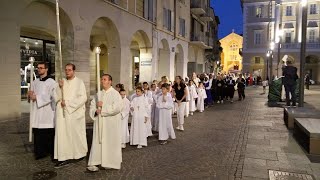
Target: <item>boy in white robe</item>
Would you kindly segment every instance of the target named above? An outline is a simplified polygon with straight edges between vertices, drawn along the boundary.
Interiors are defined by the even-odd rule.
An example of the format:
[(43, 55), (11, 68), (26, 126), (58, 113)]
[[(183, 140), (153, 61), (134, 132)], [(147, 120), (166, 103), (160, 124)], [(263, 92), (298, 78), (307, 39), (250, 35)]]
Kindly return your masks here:
[(122, 132), (122, 148), (124, 148), (126, 147), (126, 143), (128, 143), (130, 139), (128, 126), (128, 122), (130, 110), (130, 102), (126, 97), (126, 91), (124, 89), (120, 89), (120, 94), (122, 98), (124, 107), (122, 111), (121, 112), (121, 116), (122, 122), (121, 120)]
[(154, 130), (155, 124), (155, 115), (156, 103), (156, 99), (154, 98), (157, 92), (157, 88), (156, 84), (151, 84), (151, 90), (153, 102), (151, 106), (151, 122), (152, 130)]
[[(56, 117), (55, 136), (54, 155), (54, 159), (57, 159), (59, 162), (55, 166), (55, 168), (59, 168), (67, 165), (72, 162), (76, 162), (84, 159), (87, 154), (88, 149), (87, 145), (86, 130), (85, 108), (85, 104), (87, 100), (87, 95), (85, 85), (83, 81), (75, 76), (75, 72), (76, 68), (74, 64), (68, 63), (65, 68), (66, 79), (60, 80), (59, 85), (60, 88), (56, 88), (55, 94), (56, 108)], [(62, 99), (62, 97), (62, 90), (64, 95)]]
[(197, 90), (198, 94), (197, 105), (197, 109), (200, 111), (198, 112), (203, 112), (204, 110), (204, 101), (207, 97), (206, 92), (204, 86), (202, 82), (201, 83), (200, 81), (199, 86)]
[(98, 165), (101, 165), (101, 167), (109, 169), (120, 169), (122, 161), (121, 136), (121, 112), (123, 108), (123, 102), (121, 97), (118, 91), (117, 91), (111, 86), (112, 82), (112, 77), (108, 74), (104, 74), (101, 81), (103, 89), (100, 93), (101, 100), (99, 102), (97, 99), (97, 95), (91, 102), (89, 114), (94, 121), (93, 134), (92, 144), (87, 169), (93, 172), (99, 171)]
[(162, 85), (162, 95), (158, 97), (157, 102), (157, 106), (159, 110), (159, 141), (160, 141), (162, 145), (166, 144), (169, 137), (172, 139), (175, 139), (176, 137), (173, 127), (172, 120), (172, 112), (171, 114), (172, 109), (174, 106), (173, 100), (170, 93), (168, 93), (169, 89), (170, 89), (169, 85), (165, 83), (165, 84)]
[[(153, 131), (154, 131), (158, 132), (159, 130), (159, 110), (157, 106), (155, 104), (154, 116)], [(163, 83), (162, 81), (158, 83), (158, 91), (157, 89), (155, 96), (154, 94), (153, 98), (155, 101), (156, 102), (159, 96), (163, 94), (162, 93), (161, 87)]]
[(196, 89), (196, 88), (193, 81), (191, 80), (189, 80), (189, 85), (188, 87), (190, 96), (189, 107), (190, 115), (194, 115), (193, 114), (196, 110), (196, 106), (195, 101), (198, 97), (198, 95)]
[[(188, 92), (186, 99), (185, 115), (185, 117), (188, 117), (190, 113), (190, 104), (189, 106), (190, 102), (190, 92), (189, 94)], [(184, 83), (186, 84), (186, 90), (189, 92), (189, 88), (187, 84), (188, 83)]]
[(132, 118), (130, 134), (130, 145), (137, 145), (137, 148), (142, 148), (143, 146), (147, 146), (147, 136), (148, 138), (147, 130), (147, 126), (146, 124), (148, 120), (149, 112), (148, 114), (149, 108), (149, 104), (148, 99), (144, 97), (143, 92), (141, 87), (136, 87), (136, 92), (137, 96), (131, 101), (130, 105), (130, 109), (132, 114)]
[(149, 104), (148, 113), (148, 120), (146, 124), (147, 126), (147, 133), (148, 137), (153, 136), (152, 131), (151, 116), (152, 110), (152, 106), (153, 102), (154, 102), (152, 93), (149, 89), (149, 85), (146, 81), (145, 83), (144, 81), (143, 86), (144, 95), (147, 99)]

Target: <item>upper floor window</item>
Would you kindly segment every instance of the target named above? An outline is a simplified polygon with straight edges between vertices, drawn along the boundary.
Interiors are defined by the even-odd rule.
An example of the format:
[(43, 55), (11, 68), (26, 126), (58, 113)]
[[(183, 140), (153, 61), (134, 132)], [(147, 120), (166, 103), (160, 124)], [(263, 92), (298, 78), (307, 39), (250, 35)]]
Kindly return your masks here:
[(310, 14), (317, 14), (317, 4), (310, 4)]
[(156, 3), (155, 5), (154, 0), (145, 0), (143, 1), (144, 7), (144, 18), (148, 19), (149, 20), (154, 22), (155, 20), (154, 12), (155, 8)]
[(291, 43), (292, 41), (292, 36), (291, 38), (292, 34), (291, 32), (286, 32), (285, 37), (285, 43)]
[(170, 31), (172, 30), (171, 25), (172, 13), (170, 9), (163, 8), (163, 25), (166, 29)]
[(314, 43), (315, 41), (315, 30), (310, 30), (309, 33), (309, 41), (310, 43)]
[(260, 64), (261, 60), (260, 61), (260, 57), (255, 57), (255, 64)]
[(286, 16), (292, 16), (292, 6), (286, 6)]
[(186, 33), (185, 28), (185, 19), (181, 18), (179, 18), (179, 34), (184, 37), (185, 37), (185, 31)]
[(260, 45), (262, 42), (262, 33), (259, 29), (259, 31), (254, 31), (254, 44), (256, 45)]
[(255, 15), (256, 17), (261, 18), (262, 16), (262, 7), (256, 7), (256, 8), (255, 12), (256, 10)]

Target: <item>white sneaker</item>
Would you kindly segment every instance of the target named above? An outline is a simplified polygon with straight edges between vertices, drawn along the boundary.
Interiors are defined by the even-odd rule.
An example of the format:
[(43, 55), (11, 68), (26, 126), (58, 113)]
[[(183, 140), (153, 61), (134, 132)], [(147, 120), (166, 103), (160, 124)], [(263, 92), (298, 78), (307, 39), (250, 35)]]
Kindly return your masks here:
[(233, 100), (229, 101), (232, 103), (233, 103)]
[(92, 172), (96, 172), (100, 170), (99, 169), (97, 166), (88, 166), (87, 169), (88, 170)]
[(223, 104), (223, 100), (221, 100), (222, 105)]
[(180, 126), (179, 126), (175, 128), (178, 130), (180, 130)]
[(193, 113), (190, 113), (191, 116), (193, 116)]
[(180, 130), (183, 131), (184, 131), (184, 129), (183, 125), (180, 125)]
[(203, 111), (200, 111), (201, 114)]
[(137, 148), (140, 149), (143, 147), (140, 145), (138, 145)]
[(220, 104), (220, 101), (217, 101), (217, 104)]
[(126, 148), (126, 144), (123, 143), (122, 146), (122, 148)]

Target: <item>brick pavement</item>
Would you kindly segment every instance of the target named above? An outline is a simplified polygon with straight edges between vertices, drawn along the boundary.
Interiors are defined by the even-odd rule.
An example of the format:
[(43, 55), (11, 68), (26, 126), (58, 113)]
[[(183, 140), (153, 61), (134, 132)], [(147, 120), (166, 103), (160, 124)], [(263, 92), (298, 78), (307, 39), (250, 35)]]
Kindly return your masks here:
[[(260, 179), (268, 178), (268, 169), (279, 170), (285, 170), (311, 174), (319, 178), (320, 164), (311, 164), (285, 127), (282, 118), (282, 108), (266, 108), (266, 96), (258, 94), (263, 90), (259, 88), (247, 88), (248, 96), (244, 102), (217, 104), (202, 113), (198, 113), (186, 119), (185, 126), (185, 132), (176, 132), (178, 139), (170, 141), (166, 146), (159, 145), (155, 137), (148, 139), (148, 147), (141, 149), (129, 146), (123, 152), (123, 162), (121, 170), (103, 170), (97, 173), (87, 173), (85, 160), (56, 171), (49, 158), (37, 161), (32, 158), (32, 146), (28, 141), (28, 120), (27, 116), (18, 120), (0, 123), (0, 162), (0, 179), (32, 179), (35, 172), (44, 171), (55, 171), (57, 175), (56, 179), (223, 179)], [(88, 140), (91, 140), (92, 129), (89, 123), (88, 128)]]

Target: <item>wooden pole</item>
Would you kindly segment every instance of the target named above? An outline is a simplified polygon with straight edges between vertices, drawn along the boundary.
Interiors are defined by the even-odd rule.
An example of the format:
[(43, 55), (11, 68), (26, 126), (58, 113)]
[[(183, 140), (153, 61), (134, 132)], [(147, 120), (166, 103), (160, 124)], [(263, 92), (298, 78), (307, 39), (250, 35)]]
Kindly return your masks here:
[[(95, 51), (96, 55), (96, 59), (97, 63), (96, 61), (97, 68), (96, 66), (97, 72), (97, 90), (98, 102), (101, 101), (101, 88), (100, 83), (101, 85), (100, 78), (100, 55), (101, 51), (100, 47), (96, 47)], [(99, 140), (100, 145), (102, 141), (102, 125), (101, 114), (99, 114), (98, 117), (98, 128)], [(99, 109), (101, 109), (100, 106)]]
[[(33, 115), (33, 107), (34, 103), (31, 99), (30, 102), (30, 112), (29, 127), (29, 142), (32, 142), (32, 123), (34, 118)], [(34, 61), (34, 57), (30, 57), (29, 60), (31, 66), (30, 67), (30, 83), (29, 90), (32, 91), (33, 91), (32, 85), (34, 76), (33, 77), (34, 71), (33, 64), (35, 60)]]

